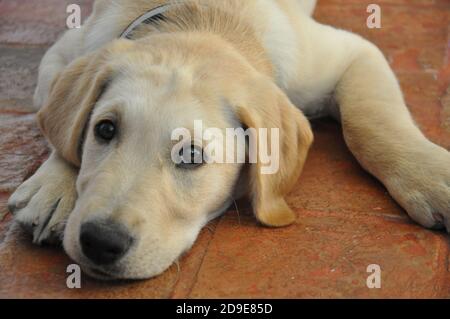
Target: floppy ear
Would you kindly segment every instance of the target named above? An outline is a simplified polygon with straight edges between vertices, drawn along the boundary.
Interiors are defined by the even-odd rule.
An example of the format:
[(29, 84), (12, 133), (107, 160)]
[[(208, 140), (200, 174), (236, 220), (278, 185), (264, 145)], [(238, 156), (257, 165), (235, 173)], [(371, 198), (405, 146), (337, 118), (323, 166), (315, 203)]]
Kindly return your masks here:
[[(271, 145), (271, 139), (276, 137), (270, 135), (271, 128), (279, 128), (279, 169), (276, 173), (267, 175), (263, 174), (261, 161), (258, 154), (257, 164), (252, 164), (250, 170), (251, 179), (250, 189), (253, 207), (257, 219), (264, 225), (275, 227), (280, 227), (292, 224), (296, 218), (295, 213), (290, 209), (285, 200), (285, 196), (292, 190), (301, 173), (310, 147), (313, 141), (313, 135), (310, 124), (302, 112), (295, 107), (284, 93), (274, 84), (265, 79), (258, 83), (253, 83), (251, 90), (251, 95), (244, 104), (236, 104), (235, 111), (243, 124), (249, 128), (259, 129), (264, 128), (268, 129), (268, 145)], [(256, 140), (260, 139), (256, 135)]]
[(78, 167), (81, 165), (81, 140), (90, 115), (101, 94), (112, 75), (113, 71), (109, 58), (112, 54), (122, 50), (129, 45), (127, 40), (118, 40), (117, 42), (105, 48), (93, 53), (80, 58), (72, 63), (57, 76), (52, 85), (49, 96), (44, 106), (38, 113), (38, 121), (43, 132), (46, 137), (56, 150), (65, 160)]

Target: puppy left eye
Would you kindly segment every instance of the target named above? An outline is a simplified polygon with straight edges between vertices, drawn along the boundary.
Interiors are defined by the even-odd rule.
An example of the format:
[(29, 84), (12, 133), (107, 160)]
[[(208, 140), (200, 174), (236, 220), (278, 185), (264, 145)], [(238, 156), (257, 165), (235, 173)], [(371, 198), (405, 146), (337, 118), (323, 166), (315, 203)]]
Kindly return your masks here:
[(115, 123), (109, 120), (105, 120), (100, 122), (95, 126), (95, 136), (99, 139), (106, 142), (113, 140), (116, 135), (117, 132)]

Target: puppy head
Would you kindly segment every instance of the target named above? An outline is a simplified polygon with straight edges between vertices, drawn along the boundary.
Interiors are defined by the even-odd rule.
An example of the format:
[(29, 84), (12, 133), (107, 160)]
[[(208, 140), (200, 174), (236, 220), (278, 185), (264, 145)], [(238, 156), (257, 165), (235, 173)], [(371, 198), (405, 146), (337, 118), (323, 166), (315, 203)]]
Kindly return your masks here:
[[(65, 228), (64, 249), (90, 275), (104, 279), (139, 279), (153, 277), (163, 272), (184, 252), (192, 246), (201, 228), (210, 220), (218, 216), (232, 203), (236, 184), (240, 176), (250, 176), (246, 182), (257, 219), (267, 226), (285, 226), (295, 221), (295, 215), (287, 205), (284, 198), (298, 178), (313, 138), (309, 124), (305, 118), (270, 80), (257, 72), (231, 48), (216, 39), (199, 39), (160, 35), (151, 40), (135, 42), (119, 40), (93, 54), (81, 58), (67, 67), (56, 80), (47, 103), (38, 116), (43, 131), (58, 153), (80, 170), (77, 182), (78, 200)], [(276, 173), (269, 175), (262, 174), (260, 161), (250, 165), (239, 163), (174, 163), (173, 153), (191, 158), (208, 151), (197, 145), (205, 145), (204, 136), (194, 136), (187, 146), (173, 139), (173, 132), (181, 127), (193, 132), (195, 121), (202, 121), (203, 129), (214, 128), (225, 135), (226, 129), (241, 127), (254, 128), (278, 128), (280, 132), (280, 165)]]

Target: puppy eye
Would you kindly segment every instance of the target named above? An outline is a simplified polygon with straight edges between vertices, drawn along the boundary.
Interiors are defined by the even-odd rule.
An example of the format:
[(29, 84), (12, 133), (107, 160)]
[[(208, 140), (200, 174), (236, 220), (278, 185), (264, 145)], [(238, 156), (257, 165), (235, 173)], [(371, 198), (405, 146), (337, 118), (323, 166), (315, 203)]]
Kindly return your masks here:
[(189, 146), (191, 147), (185, 147), (180, 150), (179, 155), (182, 163), (178, 164), (178, 167), (185, 169), (192, 169), (197, 168), (201, 166), (205, 163), (203, 155), (204, 155), (203, 149), (201, 147), (194, 145)]
[(115, 123), (109, 120), (105, 120), (100, 122), (95, 126), (95, 136), (99, 139), (106, 142), (113, 140), (116, 135), (116, 127)]

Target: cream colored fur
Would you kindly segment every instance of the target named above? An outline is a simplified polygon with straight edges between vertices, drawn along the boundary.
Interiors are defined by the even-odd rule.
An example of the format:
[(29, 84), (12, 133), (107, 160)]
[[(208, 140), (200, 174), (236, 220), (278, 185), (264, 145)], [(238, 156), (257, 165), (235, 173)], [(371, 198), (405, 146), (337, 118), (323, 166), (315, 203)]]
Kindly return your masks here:
[[(237, 197), (247, 194), (251, 198), (256, 217), (267, 226), (283, 226), (294, 222), (296, 217), (284, 200), (300, 175), (312, 138), (309, 125), (301, 111), (311, 117), (332, 115), (341, 120), (347, 144), (360, 163), (383, 183), (414, 220), (426, 227), (444, 226), (450, 231), (450, 156), (448, 151), (428, 141), (415, 125), (407, 109), (397, 81), (383, 55), (373, 44), (354, 34), (320, 24), (311, 18), (315, 0), (227, 0), (181, 1), (182, 5), (168, 13), (170, 20), (179, 22), (139, 28), (133, 41), (115, 39), (132, 21), (149, 9), (166, 2), (161, 0), (96, 1), (94, 12), (81, 29), (68, 31), (46, 54), (41, 64), (35, 101), (43, 131), (54, 147), (54, 153), (38, 172), (11, 196), (10, 205), (18, 221), (29, 228), (37, 244), (63, 236), (65, 250), (87, 273), (100, 278), (147, 278), (160, 274), (194, 243), (200, 229), (211, 219), (219, 215)], [(281, 129), (283, 145), (280, 172), (272, 177), (258, 174), (258, 166), (249, 169), (237, 164), (213, 165), (193, 175), (175, 170), (165, 152), (170, 146), (171, 129), (192, 125), (195, 119), (202, 119), (208, 126), (221, 128), (234, 127), (242, 123), (250, 127), (277, 127)], [(87, 221), (107, 218), (112, 219), (126, 226), (139, 240), (130, 252), (114, 266), (99, 269), (83, 256), (79, 242), (79, 226)], [(99, 145), (91, 133), (98, 120), (113, 117), (122, 123), (120, 144), (108, 147)], [(55, 208), (48, 224), (43, 223)], [(329, 105), (322, 103), (330, 100), (337, 102)], [(107, 79), (107, 90), (101, 94)], [(82, 153), (78, 146), (84, 140)]]

